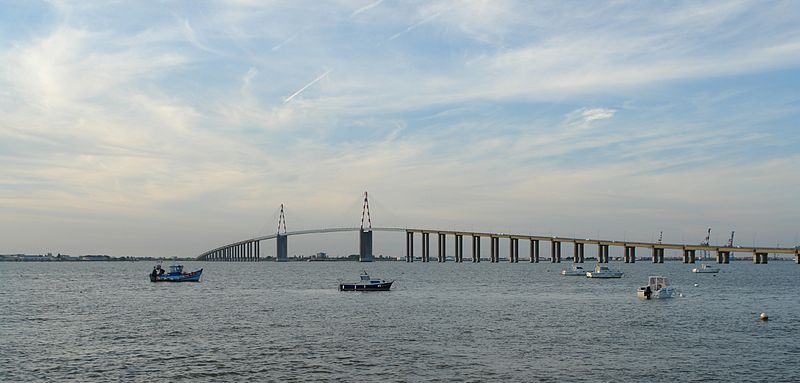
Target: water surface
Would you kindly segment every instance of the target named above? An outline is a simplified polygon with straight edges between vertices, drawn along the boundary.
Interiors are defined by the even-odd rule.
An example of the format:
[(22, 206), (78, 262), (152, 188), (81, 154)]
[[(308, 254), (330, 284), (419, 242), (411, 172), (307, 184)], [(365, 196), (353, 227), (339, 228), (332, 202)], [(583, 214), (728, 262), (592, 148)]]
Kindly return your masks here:
[[(765, 266), (738, 261), (723, 267), (721, 274), (692, 274), (690, 265), (675, 262), (623, 264), (612, 261), (611, 267), (627, 272), (620, 280), (598, 280), (557, 275), (567, 264), (480, 264), (380, 262), (361, 264), (353, 262), (226, 263), (187, 262), (186, 269), (205, 268), (202, 283), (149, 283), (150, 262), (0, 263), (0, 381), (149, 381), (157, 378), (180, 381), (466, 381), (800, 381), (800, 286), (800, 266), (792, 262), (773, 262)], [(671, 300), (645, 301), (636, 298), (635, 290), (651, 274), (667, 275), (685, 296)], [(356, 280), (362, 268), (377, 277), (397, 280), (391, 292), (368, 293), (338, 292), (336, 283)], [(771, 316), (767, 323), (756, 319), (762, 310)]]

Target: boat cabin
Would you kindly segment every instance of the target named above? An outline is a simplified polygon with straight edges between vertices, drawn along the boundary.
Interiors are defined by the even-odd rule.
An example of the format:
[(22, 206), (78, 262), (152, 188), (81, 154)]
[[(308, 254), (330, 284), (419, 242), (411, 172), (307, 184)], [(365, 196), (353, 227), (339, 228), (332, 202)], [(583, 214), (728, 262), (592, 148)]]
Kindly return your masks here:
[(649, 276), (649, 281), (648, 285), (654, 290), (658, 290), (669, 285), (668, 279), (662, 276)]
[(170, 269), (170, 274), (182, 274), (183, 272), (183, 266), (181, 265), (172, 265), (168, 268)]

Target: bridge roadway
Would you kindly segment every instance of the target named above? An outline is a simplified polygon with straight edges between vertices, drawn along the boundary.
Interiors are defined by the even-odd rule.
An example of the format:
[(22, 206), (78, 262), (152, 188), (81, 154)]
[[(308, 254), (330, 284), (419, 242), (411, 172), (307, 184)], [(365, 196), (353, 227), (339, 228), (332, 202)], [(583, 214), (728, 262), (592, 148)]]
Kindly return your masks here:
[(328, 228), (295, 231), (252, 238), (232, 243), (209, 250), (198, 256), (197, 260), (222, 261), (260, 261), (260, 241), (277, 239), (278, 260), (285, 260), (287, 253), (287, 237), (299, 235), (344, 232), (360, 232), (361, 247), (360, 254), (362, 258), (372, 256), (372, 232), (406, 232), (406, 261), (414, 262), (414, 234), (420, 234), (422, 238), (422, 262), (430, 262), (430, 234), (438, 235), (438, 262), (446, 261), (446, 236), (454, 237), (455, 262), (463, 262), (463, 236), (472, 237), (472, 262), (480, 262), (480, 238), (490, 238), (490, 262), (499, 262), (499, 242), (501, 238), (509, 241), (509, 262), (519, 262), (519, 240), (526, 240), (530, 242), (530, 262), (539, 262), (539, 242), (550, 242), (551, 262), (561, 262), (561, 243), (573, 243), (573, 261), (582, 263), (584, 259), (584, 245), (598, 245), (598, 262), (606, 264), (609, 260), (609, 246), (624, 247), (624, 263), (632, 263), (636, 261), (636, 248), (651, 249), (652, 262), (657, 263), (664, 263), (664, 249), (683, 251), (683, 263), (694, 263), (696, 251), (716, 252), (717, 263), (729, 263), (730, 255), (734, 253), (749, 253), (753, 255), (753, 263), (767, 263), (767, 254), (794, 254), (800, 264), (800, 248), (720, 246), (708, 245), (676, 244), (577, 238), (500, 233), (410, 228), (377, 227), (366, 231), (358, 227)]

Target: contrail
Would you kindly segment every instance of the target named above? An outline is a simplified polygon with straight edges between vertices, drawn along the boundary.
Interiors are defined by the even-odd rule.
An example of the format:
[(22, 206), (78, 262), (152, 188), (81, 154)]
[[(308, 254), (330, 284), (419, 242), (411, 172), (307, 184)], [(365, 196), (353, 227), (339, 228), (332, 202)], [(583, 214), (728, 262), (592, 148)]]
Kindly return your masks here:
[(293, 35), (277, 45), (273, 46), (271, 49), (272, 51), (276, 51), (283, 47), (285, 45), (292, 41), (298, 36), (299, 32)]
[(378, 0), (374, 2), (356, 10), (350, 15), (351, 18), (356, 16), (361, 13), (377, 6), (383, 2), (383, 0)]
[(295, 97), (314, 84), (329, 74), (331, 70), (327, 70), (327, 71), (294, 93), (285, 99), (284, 98), (284, 103), (288, 103), (290, 101)]
[(421, 25), (427, 22), (440, 15), (441, 11), (436, 13), (431, 15), (409, 26), (404, 30), (395, 34), (395, 35), (391, 36), (388, 40), (393, 40), (415, 29)]

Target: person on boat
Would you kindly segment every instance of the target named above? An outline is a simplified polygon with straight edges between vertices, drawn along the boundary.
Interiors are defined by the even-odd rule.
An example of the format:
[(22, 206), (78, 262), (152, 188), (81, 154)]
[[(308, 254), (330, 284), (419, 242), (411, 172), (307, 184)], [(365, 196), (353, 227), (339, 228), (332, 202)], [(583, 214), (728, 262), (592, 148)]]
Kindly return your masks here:
[(151, 273), (151, 277), (156, 277), (158, 274), (157, 266), (154, 266), (153, 271)]
[(644, 292), (645, 298), (647, 299), (651, 299), (652, 291), (650, 287), (651, 286), (647, 286)]
[(165, 271), (159, 264), (157, 267), (158, 271), (158, 275), (161, 276), (165, 273)]

